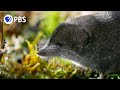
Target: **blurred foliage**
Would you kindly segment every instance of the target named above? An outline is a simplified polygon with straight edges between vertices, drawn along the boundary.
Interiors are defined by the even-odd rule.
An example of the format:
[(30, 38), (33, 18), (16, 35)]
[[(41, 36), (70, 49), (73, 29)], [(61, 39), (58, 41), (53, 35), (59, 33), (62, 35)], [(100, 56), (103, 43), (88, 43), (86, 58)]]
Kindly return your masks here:
[[(8, 25), (4, 24), (4, 37), (6, 41), (6, 45), (5, 48), (9, 51), (5, 54), (4, 54), (1, 60), (0, 65), (0, 78), (3, 79), (5, 78), (14, 79), (18, 78), (23, 79), (86, 79), (97, 78), (99, 77), (99, 73), (91, 71), (90, 69), (85, 69), (81, 67), (78, 67), (72, 64), (69, 60), (64, 60), (66, 59), (56, 57), (52, 58), (51, 58), (47, 61), (38, 56), (37, 51), (38, 43), (44, 39), (44, 38), (49, 39), (51, 35), (57, 26), (65, 20), (69, 15), (69, 13), (66, 13), (58, 11), (39, 12), (39, 15), (35, 16), (37, 12), (36, 13), (32, 11), (25, 11), (21, 12), (11, 11), (7, 12), (6, 10), (5, 14), (10, 14), (14, 16), (17, 15), (23, 15), (27, 17), (27, 23), (15, 23), (11, 25)], [(111, 79), (119, 79), (120, 74), (111, 74), (106, 78)], [(36, 20), (34, 24), (32, 26), (30, 22), (34, 22), (31, 20)], [(37, 18), (40, 17), (42, 18)]]
[(43, 32), (46, 37), (50, 37), (50, 36), (58, 25), (65, 20), (66, 17), (61, 18), (61, 16), (59, 15), (61, 15), (59, 11), (49, 11), (44, 13), (46, 16), (43, 22), (42, 21), (42, 25), (41, 25), (43, 29)]

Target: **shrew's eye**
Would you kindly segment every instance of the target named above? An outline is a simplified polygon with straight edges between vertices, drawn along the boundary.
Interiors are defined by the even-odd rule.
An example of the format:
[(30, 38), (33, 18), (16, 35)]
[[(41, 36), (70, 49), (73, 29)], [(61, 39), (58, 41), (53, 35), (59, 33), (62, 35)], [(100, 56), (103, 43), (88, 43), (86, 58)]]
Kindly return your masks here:
[(57, 46), (62, 47), (63, 45), (63, 43), (56, 43)]

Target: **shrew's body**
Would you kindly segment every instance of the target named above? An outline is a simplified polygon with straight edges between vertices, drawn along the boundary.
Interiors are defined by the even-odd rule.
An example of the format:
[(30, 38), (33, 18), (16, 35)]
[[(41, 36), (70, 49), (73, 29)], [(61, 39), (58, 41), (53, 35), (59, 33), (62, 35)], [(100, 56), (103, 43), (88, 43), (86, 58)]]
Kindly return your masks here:
[(89, 15), (76, 18), (69, 19), (63, 23), (58, 26), (52, 35), (50, 41), (47, 46), (46, 48), (42, 49), (39, 51), (39, 55), (44, 56), (62, 56), (62, 57), (70, 59), (79, 63), (86, 67), (90, 68), (94, 70), (102, 73), (119, 72), (120, 70), (120, 11), (103, 11), (93, 15)]

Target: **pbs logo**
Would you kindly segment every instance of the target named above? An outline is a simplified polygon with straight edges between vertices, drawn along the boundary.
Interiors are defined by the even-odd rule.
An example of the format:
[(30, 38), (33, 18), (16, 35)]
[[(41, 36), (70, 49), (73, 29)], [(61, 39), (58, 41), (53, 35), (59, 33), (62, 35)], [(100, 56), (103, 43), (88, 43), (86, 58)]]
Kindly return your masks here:
[(26, 21), (26, 17), (25, 16), (21, 17), (22, 16), (16, 16), (12, 17), (11, 15), (5, 15), (4, 18), (4, 23), (8, 24), (12, 24), (12, 23), (17, 21), (19, 23), (23, 22), (24, 24)]
[(7, 24), (11, 24), (13, 21), (13, 17), (10, 15), (6, 15), (4, 18), (4, 22)]

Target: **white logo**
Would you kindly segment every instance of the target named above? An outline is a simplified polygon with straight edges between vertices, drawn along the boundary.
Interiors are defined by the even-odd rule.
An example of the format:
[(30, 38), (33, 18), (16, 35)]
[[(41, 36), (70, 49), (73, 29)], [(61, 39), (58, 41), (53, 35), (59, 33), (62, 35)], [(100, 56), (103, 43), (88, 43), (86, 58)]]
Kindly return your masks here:
[(8, 14), (6, 15), (5, 15), (4, 19), (4, 23), (9, 24), (10, 24), (17, 21), (18, 23), (22, 23), (20, 22), (25, 23), (26, 21), (26, 17), (24, 16), (16, 16), (12, 17), (12, 16)]
[(7, 24), (11, 24), (13, 21), (13, 17), (10, 15), (5, 15), (4, 20), (5, 23)]

